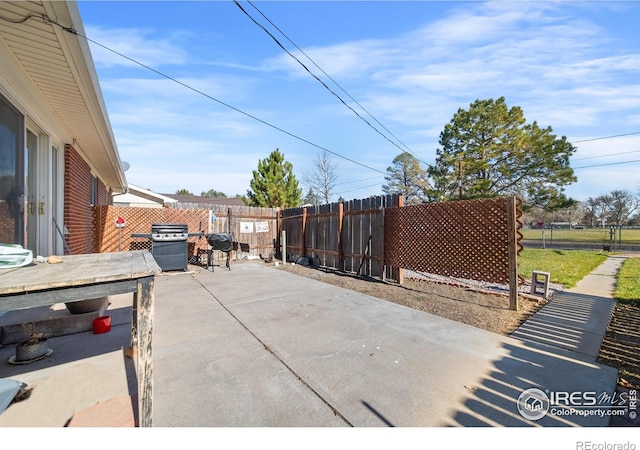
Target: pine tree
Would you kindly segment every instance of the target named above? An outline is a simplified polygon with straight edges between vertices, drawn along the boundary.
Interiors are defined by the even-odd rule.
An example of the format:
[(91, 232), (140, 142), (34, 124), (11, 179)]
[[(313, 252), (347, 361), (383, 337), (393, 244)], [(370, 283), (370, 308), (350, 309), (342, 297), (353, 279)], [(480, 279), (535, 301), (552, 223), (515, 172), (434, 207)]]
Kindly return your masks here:
[(258, 169), (253, 171), (253, 178), (250, 183), (250, 189), (246, 192), (251, 206), (270, 207), (277, 207), (282, 208), (300, 206), (302, 191), (298, 186), (298, 182), (293, 173), (293, 169), (292, 164), (286, 161), (283, 154), (277, 149), (269, 155), (269, 157), (258, 162)]
[(568, 160), (575, 150), (565, 137), (557, 138), (550, 127), (542, 128), (535, 122), (527, 123), (522, 110), (518, 107), (508, 108), (503, 97), (496, 100), (476, 100), (468, 110), (459, 109), (440, 135), (440, 142), (435, 165), (429, 169), (438, 196), (447, 199), (489, 197), (505, 195), (520, 195), (528, 206), (541, 206), (549, 210), (565, 207), (572, 202), (563, 195), (564, 186), (575, 182), (576, 178)]
[(382, 189), (385, 194), (402, 194), (404, 199), (405, 204), (419, 204), (428, 200), (428, 194), (430, 187), (428, 180), (427, 172), (420, 166), (420, 162), (414, 156), (407, 152), (403, 152), (395, 157), (391, 166), (387, 168), (388, 175), (384, 177), (388, 184), (383, 185)]

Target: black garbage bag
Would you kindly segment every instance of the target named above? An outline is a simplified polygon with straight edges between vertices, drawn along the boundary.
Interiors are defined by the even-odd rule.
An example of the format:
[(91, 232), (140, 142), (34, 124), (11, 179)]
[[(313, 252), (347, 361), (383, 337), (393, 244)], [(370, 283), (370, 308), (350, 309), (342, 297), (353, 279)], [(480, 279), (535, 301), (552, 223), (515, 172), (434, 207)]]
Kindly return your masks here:
[(230, 233), (215, 233), (211, 234), (207, 234), (206, 238), (210, 246), (215, 250), (226, 252), (230, 252), (233, 247), (232, 237)]

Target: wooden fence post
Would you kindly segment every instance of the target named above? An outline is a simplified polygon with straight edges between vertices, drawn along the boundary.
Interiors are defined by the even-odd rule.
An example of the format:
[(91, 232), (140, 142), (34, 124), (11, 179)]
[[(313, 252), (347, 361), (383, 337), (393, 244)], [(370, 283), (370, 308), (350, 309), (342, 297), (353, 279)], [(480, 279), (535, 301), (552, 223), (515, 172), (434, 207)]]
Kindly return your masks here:
[(307, 207), (303, 207), (302, 216), (302, 230), (301, 255), (302, 257), (306, 257), (306, 233), (307, 211)]
[(385, 251), (385, 216), (386, 202), (384, 198), (382, 198), (379, 214), (380, 214), (379, 226), (380, 226), (379, 236), (380, 244), (380, 250), (379, 275), (383, 281), (386, 281)]
[[(404, 284), (404, 273), (402, 268), (399, 267), (394, 269), (397, 272), (396, 277), (397, 280), (400, 285)], [(399, 207), (403, 207), (404, 205), (404, 199), (402, 195), (398, 193), (397, 202), (397, 206)]]
[(338, 266), (338, 270), (343, 271), (345, 270), (344, 254), (343, 243), (343, 232), (342, 227), (343, 229), (344, 207), (343, 202), (338, 203)]
[(280, 248), (280, 237), (282, 229), (283, 223), (282, 224), (281, 210), (279, 207), (276, 212), (276, 226), (275, 237), (273, 238), (274, 254), (274, 258), (275, 258)]
[(507, 217), (508, 255), (508, 268), (509, 290), (509, 297), (510, 309), (516, 311), (519, 309), (518, 286), (518, 269), (517, 234), (517, 225), (516, 198), (512, 196), (506, 199)]

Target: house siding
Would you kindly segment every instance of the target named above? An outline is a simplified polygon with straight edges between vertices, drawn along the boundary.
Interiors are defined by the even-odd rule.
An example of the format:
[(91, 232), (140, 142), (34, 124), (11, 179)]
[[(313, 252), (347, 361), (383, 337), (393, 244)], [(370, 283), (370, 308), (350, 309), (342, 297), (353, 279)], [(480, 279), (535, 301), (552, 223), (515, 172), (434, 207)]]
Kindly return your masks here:
[[(66, 240), (71, 254), (85, 254), (95, 252), (95, 229), (94, 206), (91, 202), (93, 181), (94, 177), (89, 166), (78, 152), (71, 145), (65, 145), (65, 182), (64, 191), (65, 195), (64, 214), (65, 219), (64, 223), (68, 233)], [(111, 192), (98, 178), (97, 185), (97, 205), (111, 205)]]

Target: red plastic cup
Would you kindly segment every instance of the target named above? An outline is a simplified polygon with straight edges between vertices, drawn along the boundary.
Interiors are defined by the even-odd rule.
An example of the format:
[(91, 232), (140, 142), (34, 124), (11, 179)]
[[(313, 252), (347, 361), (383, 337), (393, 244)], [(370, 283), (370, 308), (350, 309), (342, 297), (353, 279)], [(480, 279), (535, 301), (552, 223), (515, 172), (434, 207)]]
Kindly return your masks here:
[(101, 316), (93, 319), (93, 330), (94, 334), (100, 334), (105, 333), (110, 331), (111, 327), (111, 316)]

